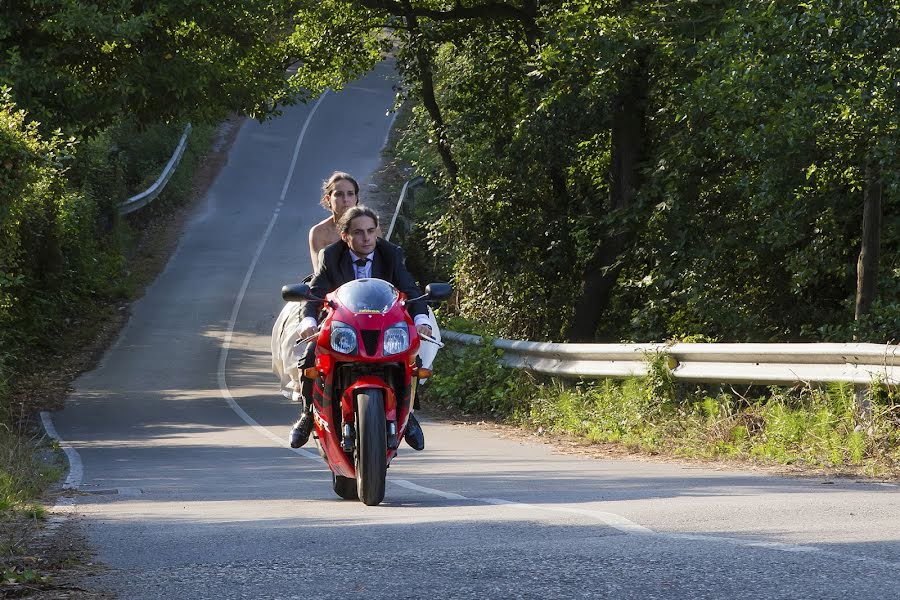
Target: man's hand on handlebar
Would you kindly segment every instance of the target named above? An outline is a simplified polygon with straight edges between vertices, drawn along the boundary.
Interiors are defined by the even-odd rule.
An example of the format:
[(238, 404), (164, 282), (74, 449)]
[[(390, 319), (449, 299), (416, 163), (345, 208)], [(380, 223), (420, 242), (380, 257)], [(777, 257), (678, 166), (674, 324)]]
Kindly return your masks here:
[(431, 337), (432, 333), (432, 330), (430, 326), (426, 324), (420, 324), (416, 326), (417, 332), (421, 335), (423, 335)]
[(300, 331), (299, 335), (300, 339), (304, 339), (316, 333), (318, 328), (315, 326), (310, 326)]

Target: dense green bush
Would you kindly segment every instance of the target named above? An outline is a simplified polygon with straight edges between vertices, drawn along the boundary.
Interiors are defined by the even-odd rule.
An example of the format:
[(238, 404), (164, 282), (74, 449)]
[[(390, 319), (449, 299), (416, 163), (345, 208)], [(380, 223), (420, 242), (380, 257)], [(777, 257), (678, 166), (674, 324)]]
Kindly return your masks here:
[(171, 210), (170, 203), (187, 196), (192, 174), (208, 143), (212, 127), (198, 127), (180, 166), (160, 197), (141, 215), (128, 220), (120, 218), (117, 207), (125, 198), (147, 188), (159, 175), (175, 147), (183, 129), (175, 124), (139, 128), (126, 119), (90, 138), (77, 142), (58, 134), (43, 137), (37, 123), (29, 121), (26, 113), (14, 106), (7, 89), (0, 98), (0, 406), (5, 406), (6, 389), (16, 373), (33, 365), (33, 359), (56, 344), (60, 330), (74, 323), (87, 321), (106, 304), (128, 297), (132, 288), (124, 267), (131, 220), (147, 220), (147, 212)]
[(36, 123), (28, 123), (24, 111), (18, 110), (6, 93), (0, 101), (0, 162), (6, 175), (0, 183), (0, 233), (0, 364), (3, 370), (0, 381), (8, 381), (11, 372), (23, 364), (23, 359), (36, 349), (46, 347), (57, 329), (64, 326), (64, 318), (80, 308), (108, 285), (110, 277), (115, 275), (115, 256), (101, 251), (96, 230), (96, 208), (91, 198), (71, 188), (65, 175), (76, 147), (73, 140), (65, 140), (58, 134), (48, 138), (39, 135)]
[(58, 473), (45, 463), (26, 428), (34, 406), (17, 406), (12, 400), (17, 380), (34, 372), (62, 350), (65, 344), (83, 343), (110, 305), (132, 296), (134, 290), (126, 268), (130, 240), (136, 237), (133, 233), (156, 214), (171, 211), (173, 203), (184, 201), (189, 195), (194, 170), (207, 149), (213, 128), (196, 127), (184, 158), (161, 196), (138, 214), (121, 219), (116, 208), (125, 198), (147, 188), (159, 175), (180, 138), (183, 128), (173, 124), (139, 128), (126, 118), (90, 138), (76, 142), (57, 133), (47, 137), (12, 101), (7, 89), (0, 92), (0, 514), (9, 510), (39, 513), (41, 508), (29, 503)]
[(452, 346), (438, 353), (434, 368), (435, 374), (426, 389), (429, 400), (469, 412), (505, 417), (510, 415), (522, 399), (521, 394), (527, 391), (528, 386), (524, 385), (523, 373), (502, 366), (497, 362), (503, 353), (489, 344), (479, 346)]

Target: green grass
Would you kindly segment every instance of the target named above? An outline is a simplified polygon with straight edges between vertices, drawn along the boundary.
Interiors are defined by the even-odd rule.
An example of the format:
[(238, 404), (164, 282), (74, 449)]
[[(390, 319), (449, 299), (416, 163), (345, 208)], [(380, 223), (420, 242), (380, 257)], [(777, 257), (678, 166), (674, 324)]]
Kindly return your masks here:
[(6, 425), (0, 427), (0, 514), (24, 517), (31, 519), (44, 519), (47, 511), (34, 500), (40, 497), (50, 484), (58, 480), (63, 473), (59, 468), (42, 460), (41, 446), (37, 440), (21, 431), (17, 432)]
[(490, 347), (481, 348), (450, 346), (438, 354), (433, 380), (428, 387), (428, 400), (468, 412), (493, 415), (507, 422), (552, 433), (572, 434), (591, 442), (618, 443), (640, 452), (702, 459), (737, 459), (762, 463), (845, 469), (870, 475), (894, 474), (900, 467), (900, 391), (874, 385), (870, 411), (858, 406), (852, 385), (751, 388), (743, 393), (730, 388), (712, 389), (676, 383), (665, 366), (665, 357), (648, 357), (650, 376), (641, 378), (573, 382), (540, 377), (496, 365), (497, 350)]

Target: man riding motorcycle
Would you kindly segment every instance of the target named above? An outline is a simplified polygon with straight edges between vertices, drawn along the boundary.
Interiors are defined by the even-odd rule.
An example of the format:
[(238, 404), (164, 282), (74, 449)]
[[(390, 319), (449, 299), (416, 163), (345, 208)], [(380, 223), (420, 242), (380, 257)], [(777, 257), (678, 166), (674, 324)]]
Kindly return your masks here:
[[(410, 298), (421, 297), (421, 292), (405, 265), (405, 258), (401, 248), (378, 237), (378, 215), (366, 206), (358, 205), (350, 208), (341, 216), (337, 225), (341, 240), (326, 247), (319, 254), (318, 267), (309, 285), (313, 295), (322, 298), (345, 283), (355, 279), (374, 277), (388, 281)], [(302, 447), (308, 440), (312, 427), (312, 380), (302, 375), (301, 380), (301, 393), (303, 404), (301, 415), (290, 431), (289, 442), (292, 448)], [(318, 325), (318, 313), (321, 308), (321, 302), (307, 301), (301, 311), (300, 338), (306, 338), (314, 334)], [(425, 302), (409, 302), (407, 309), (420, 335), (431, 336), (431, 330)], [(424, 449), (424, 435), (414, 415), (410, 414), (405, 439), (410, 446), (417, 450)], [(315, 363), (315, 343), (310, 343), (301, 359), (300, 373)]]

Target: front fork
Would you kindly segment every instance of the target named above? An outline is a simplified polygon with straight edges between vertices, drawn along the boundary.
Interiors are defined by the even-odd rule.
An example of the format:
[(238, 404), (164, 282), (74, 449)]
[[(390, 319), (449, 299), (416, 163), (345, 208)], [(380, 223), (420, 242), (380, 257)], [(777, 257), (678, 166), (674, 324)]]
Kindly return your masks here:
[(387, 445), (390, 450), (395, 450), (399, 447), (398, 426), (397, 422), (398, 418), (396, 396), (392, 387), (379, 377), (372, 375), (367, 375), (361, 377), (345, 389), (341, 397), (341, 446), (343, 451), (349, 453), (354, 450), (356, 441), (356, 433), (355, 429), (356, 413), (355, 399), (358, 392), (370, 388), (377, 388), (382, 390), (385, 404), (385, 410)]
[[(351, 453), (355, 446), (356, 437), (354, 424), (345, 421), (342, 426), (342, 435), (341, 446), (343, 451), (347, 453)], [(396, 420), (387, 421), (387, 445), (389, 449), (396, 450), (399, 446), (399, 442), (397, 432), (397, 424)]]

